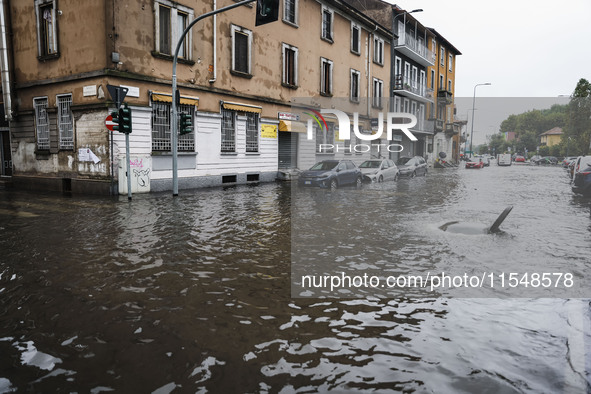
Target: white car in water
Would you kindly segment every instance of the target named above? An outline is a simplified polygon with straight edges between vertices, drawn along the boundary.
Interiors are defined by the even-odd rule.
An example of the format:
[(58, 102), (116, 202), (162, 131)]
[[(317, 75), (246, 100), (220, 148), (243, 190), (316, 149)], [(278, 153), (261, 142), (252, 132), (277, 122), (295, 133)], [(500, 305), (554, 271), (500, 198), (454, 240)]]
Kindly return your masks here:
[(374, 160), (367, 160), (362, 163), (358, 166), (364, 177), (364, 181), (375, 182), (380, 182), (394, 180), (392, 181), (397, 181), (399, 177), (399, 171), (394, 161), (387, 159), (376, 159)]

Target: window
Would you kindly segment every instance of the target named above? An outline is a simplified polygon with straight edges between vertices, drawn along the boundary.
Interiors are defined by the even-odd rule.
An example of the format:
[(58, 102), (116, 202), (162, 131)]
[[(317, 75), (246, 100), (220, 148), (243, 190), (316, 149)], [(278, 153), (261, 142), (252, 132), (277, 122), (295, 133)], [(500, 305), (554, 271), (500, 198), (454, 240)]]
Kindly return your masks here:
[[(156, 32), (155, 49), (155, 53), (173, 56), (176, 45), (184, 30), (193, 18), (193, 10), (168, 0), (157, 0), (154, 5), (155, 11), (155, 28)], [(179, 50), (178, 58), (189, 60), (191, 59), (192, 38), (191, 34), (187, 34), (184, 39), (183, 44)]]
[(354, 54), (360, 55), (360, 35), (361, 31), (359, 26), (355, 24), (351, 23), (351, 52), (356, 53)]
[(373, 80), (373, 106), (377, 108), (381, 108), (382, 107), (383, 85), (383, 81), (379, 79), (375, 78)]
[[(152, 101), (152, 151), (171, 151), (171, 135), (170, 131), (171, 121), (171, 102)], [(195, 152), (194, 132), (182, 135), (178, 135), (178, 151)], [(179, 119), (176, 125), (180, 124), (180, 113), (186, 113), (190, 114), (194, 124), (195, 105), (182, 104), (177, 106)]]
[(384, 57), (384, 40), (378, 37), (374, 37), (374, 62), (378, 64), (383, 65)]
[(283, 48), (283, 74), (282, 83), (290, 87), (297, 87), (297, 72), (298, 50), (296, 47), (286, 44), (282, 44)]
[(284, 5), (284, 12), (283, 19), (284, 21), (294, 25), (297, 25), (297, 16), (298, 18), (297, 9), (297, 4), (298, 6), (297, 0), (285, 0)]
[(434, 90), (435, 88), (434, 89), (435, 79), (435, 71), (433, 70), (431, 70), (431, 83), (430, 88)]
[(360, 94), (360, 72), (356, 70), (352, 69), (351, 68), (350, 89), (350, 100), (354, 102), (359, 102)]
[(439, 90), (443, 90), (445, 89), (444, 78), (444, 77), (441, 73), (439, 77), (439, 83), (438, 88)]
[[(334, 124), (330, 122), (327, 122), (328, 130), (324, 127), (320, 128), (315, 126), (316, 134), (316, 153), (334, 153), (334, 148), (326, 146), (329, 145), (334, 145)], [(321, 151), (321, 144), (324, 144)]]
[(222, 109), (221, 148), (221, 152), (236, 152), (236, 133), (235, 129), (236, 117), (236, 112), (232, 110)]
[(58, 116), (57, 119), (58, 120), (59, 142), (59, 148), (65, 150), (73, 150), (74, 146), (73, 119), (73, 115), (71, 109), (72, 97), (71, 93), (66, 95), (57, 95)]
[(440, 49), (440, 64), (441, 66), (445, 66), (445, 50), (442, 46)]
[(243, 74), (251, 75), (251, 57), (252, 35), (252, 31), (233, 25), (232, 26), (232, 71)]
[(56, 8), (55, 0), (35, 0), (35, 7), (37, 23), (38, 55), (40, 58), (55, 57), (59, 56), (58, 49), (57, 31)]
[(448, 66), (449, 72), (452, 72), (453, 70), (453, 56), (454, 55), (450, 54), (448, 56)]
[(35, 122), (36, 129), (37, 149), (40, 150), (50, 150), (49, 137), (49, 119), (47, 111), (48, 105), (48, 100), (46, 96), (41, 98), (34, 98)]
[(327, 8), (323, 7), (322, 12), (322, 38), (331, 42), (333, 41), (333, 12)]
[(332, 95), (332, 76), (333, 62), (325, 58), (321, 58), (321, 82), (320, 93), (324, 95)]
[(450, 92), (451, 94), (452, 90), (452, 83), (451, 79), (448, 79), (448, 90), (447, 88), (448, 92)]
[(246, 113), (247, 117), (246, 128), (246, 152), (259, 152), (259, 113)]

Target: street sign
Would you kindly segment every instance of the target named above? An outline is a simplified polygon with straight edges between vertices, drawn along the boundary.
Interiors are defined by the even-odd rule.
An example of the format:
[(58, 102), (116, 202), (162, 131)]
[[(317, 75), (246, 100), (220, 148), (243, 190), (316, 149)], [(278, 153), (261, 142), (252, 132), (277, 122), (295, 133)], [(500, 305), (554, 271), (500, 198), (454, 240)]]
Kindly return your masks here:
[(112, 85), (107, 85), (108, 92), (109, 92), (112, 99), (116, 105), (116, 108), (119, 109), (119, 108), (123, 102), (125, 97), (126, 96), (129, 89), (125, 87), (116, 86)]
[(109, 131), (114, 131), (113, 126), (117, 124), (118, 123), (113, 122), (113, 117), (110, 115), (108, 115), (105, 120), (105, 125)]

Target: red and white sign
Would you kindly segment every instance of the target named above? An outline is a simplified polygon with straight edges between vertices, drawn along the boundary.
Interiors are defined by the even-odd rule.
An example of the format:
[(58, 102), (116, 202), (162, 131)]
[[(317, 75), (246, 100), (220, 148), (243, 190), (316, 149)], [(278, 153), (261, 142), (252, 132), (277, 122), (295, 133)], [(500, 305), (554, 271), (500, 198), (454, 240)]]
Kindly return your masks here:
[(113, 126), (118, 124), (114, 122), (113, 121), (113, 117), (110, 115), (108, 115), (105, 120), (105, 124), (108, 130), (109, 129), (110, 131), (114, 131)]

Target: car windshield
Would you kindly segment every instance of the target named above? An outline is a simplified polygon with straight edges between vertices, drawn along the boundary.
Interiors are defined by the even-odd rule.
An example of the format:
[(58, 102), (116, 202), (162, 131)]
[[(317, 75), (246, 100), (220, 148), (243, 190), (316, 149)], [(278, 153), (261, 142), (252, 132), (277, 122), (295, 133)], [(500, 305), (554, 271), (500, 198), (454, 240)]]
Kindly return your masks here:
[(336, 161), (323, 161), (325, 162), (320, 162), (311, 167), (310, 170), (315, 171), (324, 170), (326, 171), (334, 169), (338, 164), (338, 162)]
[(412, 159), (408, 157), (401, 157), (403, 158), (399, 158), (396, 163), (398, 165), (404, 165)]
[(358, 167), (361, 168), (379, 168), (381, 161), (369, 161), (369, 160), (364, 162)]

